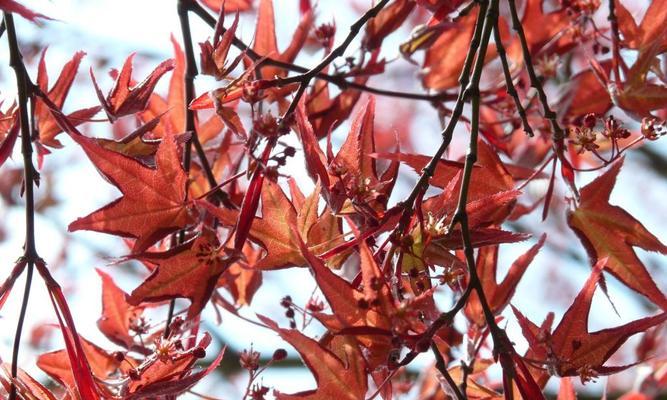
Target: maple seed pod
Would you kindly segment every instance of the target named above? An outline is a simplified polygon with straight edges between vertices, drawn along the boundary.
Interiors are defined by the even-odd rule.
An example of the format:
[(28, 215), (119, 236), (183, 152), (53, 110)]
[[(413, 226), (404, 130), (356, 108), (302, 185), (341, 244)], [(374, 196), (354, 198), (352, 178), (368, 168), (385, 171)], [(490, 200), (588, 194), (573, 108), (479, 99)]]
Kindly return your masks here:
[(125, 355), (124, 353), (120, 351), (117, 351), (113, 353), (113, 356), (116, 361), (120, 363), (121, 362), (125, 360)]
[(291, 319), (294, 318), (295, 314), (294, 310), (290, 308), (286, 310), (285, 315), (286, 317)]
[(290, 297), (289, 295), (282, 298), (280, 303), (282, 307), (287, 308), (291, 307), (292, 301), (291, 295)]
[(200, 359), (205, 357), (206, 355), (206, 351), (204, 348), (200, 347), (197, 347), (193, 349), (192, 354), (195, 358), (199, 358)]
[(287, 357), (287, 353), (285, 349), (279, 348), (274, 351), (272, 358), (273, 361), (279, 361), (283, 360)]
[(584, 117), (583, 122), (584, 126), (585, 126), (590, 129), (593, 129), (597, 123), (597, 118), (594, 113), (589, 113)]
[(292, 157), (296, 154), (296, 150), (295, 148), (291, 146), (287, 146), (284, 151), (285, 156), (288, 157)]

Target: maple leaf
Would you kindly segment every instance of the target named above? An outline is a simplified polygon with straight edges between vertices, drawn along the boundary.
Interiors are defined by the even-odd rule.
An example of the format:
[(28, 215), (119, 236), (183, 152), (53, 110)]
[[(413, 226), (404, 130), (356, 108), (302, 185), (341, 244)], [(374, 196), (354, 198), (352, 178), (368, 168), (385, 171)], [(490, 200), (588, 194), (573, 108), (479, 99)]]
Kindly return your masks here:
[(623, 164), (623, 158), (613, 164), (607, 171), (582, 189), (580, 203), (574, 211), (570, 211), (567, 218), (568, 224), (575, 232), (585, 247), (594, 264), (601, 259), (606, 259), (605, 269), (615, 276), (622, 282), (629, 287), (645, 296), (663, 309), (667, 309), (667, 299), (657, 286), (643, 264), (637, 256), (632, 247), (637, 246), (649, 251), (656, 251), (667, 255), (667, 248), (638, 221), (632, 216), (620, 207), (609, 204), (609, 198), (619, 172)]
[[(37, 84), (42, 92), (49, 98), (58, 109), (62, 109), (65, 100), (69, 92), (77, 73), (81, 61), (86, 53), (81, 51), (75, 53), (72, 59), (64, 65), (58, 78), (52, 88), (48, 90), (49, 79), (48, 77), (45, 58), (47, 49), (43, 49), (38, 67)], [(37, 98), (35, 105), (35, 115), (37, 122), (37, 129), (39, 133), (39, 141), (44, 145), (58, 148), (63, 145), (55, 138), (62, 130), (50, 112), (48, 107), (41, 98)], [(96, 114), (102, 107), (97, 106), (78, 110), (68, 115), (68, 117), (75, 126), (80, 124), (86, 122)]]
[(17, 377), (13, 377), (11, 371), (11, 365), (0, 360), (0, 395), (7, 396), (2, 398), (9, 398), (9, 393), (13, 384), (19, 399), (34, 400), (58, 400), (58, 398), (50, 391), (22, 369), (18, 369)]
[[(128, 363), (125, 363), (115, 358), (113, 354), (85, 339), (81, 338), (81, 344), (87, 362), (90, 366), (92, 372), (96, 378), (103, 381), (109, 378), (118, 371), (122, 373), (126, 374), (131, 367)], [(37, 366), (59, 383), (73, 392), (78, 392), (77, 387), (76, 380), (72, 372), (69, 359), (66, 350), (63, 349), (42, 354), (37, 358)]]
[(221, 246), (213, 233), (207, 232), (181, 245), (164, 252), (156, 253), (149, 252), (136, 255), (135, 258), (158, 267), (152, 273), (141, 285), (134, 290), (128, 300), (131, 304), (138, 305), (142, 302), (148, 301), (153, 302), (167, 300), (177, 297), (184, 297), (191, 300), (188, 316), (193, 317), (199, 314), (210, 298), (217, 285), (218, 280), (225, 271), (237, 258), (229, 255), (227, 249)]
[(131, 158), (101, 147), (92, 140), (75, 131), (69, 134), (81, 147), (102, 175), (122, 192), (122, 197), (87, 216), (76, 220), (69, 225), (69, 231), (92, 230), (136, 239), (132, 250), (136, 253), (142, 252), (166, 235), (193, 223), (195, 214), (186, 198), (187, 177), (180, 164), (176, 143), (174, 137), (164, 137), (156, 153), (156, 168), (150, 168)]
[(144, 307), (140, 307), (132, 306), (128, 301), (128, 295), (116, 285), (110, 276), (104, 272), (98, 269), (97, 271), (102, 280), (102, 314), (97, 323), (99, 330), (110, 340), (115, 343), (128, 349), (139, 351), (143, 350), (144, 346), (136, 346), (134, 339), (134, 335), (129, 334), (133, 322), (139, 318), (143, 311)]
[[(530, 321), (516, 308), (512, 307), (515, 315), (529, 344), (529, 350), (525, 357), (534, 360), (543, 360), (559, 376), (579, 376), (584, 381), (602, 375), (618, 372), (631, 366), (604, 366), (605, 363), (629, 337), (667, 321), (667, 312), (633, 321), (623, 325), (594, 332), (588, 332), (588, 322), (593, 295), (600, 280), (605, 260), (601, 259), (594, 267), (589, 278), (564, 315), (556, 328), (551, 332), (551, 323), (554, 315), (550, 313), (542, 327), (538, 327)], [(548, 375), (542, 370), (537, 380), (542, 386), (548, 379)]]
[(158, 346), (161, 346), (170, 353), (168, 358), (155, 353), (148, 357), (136, 368), (140, 379), (130, 380), (128, 387), (128, 395), (123, 399), (128, 400), (134, 400), (150, 398), (160, 398), (165, 395), (176, 396), (186, 391), (207, 375), (218, 367), (225, 353), (225, 347), (220, 351), (216, 357), (205, 369), (194, 372), (193, 369), (197, 360), (205, 356), (205, 349), (211, 344), (211, 336), (206, 332), (198, 344), (186, 350), (179, 349), (175, 344), (180, 343), (180, 339), (174, 338), (158, 342)]
[(392, 162), (382, 174), (377, 171), (376, 160), (369, 156), (375, 152), (374, 129), (375, 99), (371, 96), (363, 109), (355, 117), (347, 137), (337, 154), (333, 156), (329, 148), (327, 157), (320, 148), (312, 126), (306, 117), (304, 105), (298, 106), (296, 115), (298, 132), (306, 154), (305, 159), (307, 171), (314, 181), (321, 181), (325, 198), (332, 209), (338, 213), (351, 213), (356, 212), (378, 220), (384, 211), (395, 182), (398, 171), (398, 162)]
[(631, 49), (638, 49), (655, 41), (661, 42), (661, 46), (667, 46), (667, 37), (664, 33), (664, 22), (667, 17), (667, 2), (664, 0), (655, 0), (649, 3), (649, 5), (640, 24), (638, 26), (631, 14), (619, 0), (615, 0), (616, 4), (616, 9), (619, 28), (623, 35), (623, 45)]
[(667, 17), (667, 3), (663, 0), (657, 0), (650, 3), (641, 23), (637, 25), (632, 16), (620, 1), (616, 1), (618, 23), (623, 36), (623, 45), (631, 49), (638, 50), (637, 58), (629, 71), (626, 71), (626, 78), (624, 82), (618, 84), (620, 90), (610, 90), (612, 96), (618, 106), (626, 110), (642, 116), (650, 115), (650, 111), (662, 109), (667, 107), (667, 87), (664, 82), (648, 80), (648, 73), (655, 65), (659, 65), (659, 55), (667, 51), (667, 34), (664, 28), (664, 22)]
[(377, 16), (368, 21), (366, 25), (365, 35), (362, 40), (363, 47), (369, 50), (373, 50), (380, 47), (385, 38), (394, 31), (402, 26), (414, 8), (416, 4), (413, 0), (400, 0), (390, 4), (381, 10)]
[(105, 98), (101, 90), (98, 85), (91, 68), (90, 73), (98, 98), (110, 121), (114, 121), (121, 116), (127, 115), (142, 111), (146, 108), (152, 92), (161, 77), (167, 72), (174, 68), (174, 60), (170, 59), (162, 62), (156, 68), (145, 80), (131, 87), (132, 63), (135, 53), (132, 53), (126, 60), (121, 70), (117, 75), (114, 85)]
[[(154, 137), (162, 137), (168, 134), (180, 134), (184, 132), (186, 127), (186, 107), (185, 100), (186, 96), (184, 87), (186, 67), (185, 55), (177, 40), (172, 35), (170, 39), (173, 48), (174, 58), (174, 68), (169, 83), (168, 95), (165, 99), (156, 93), (152, 94), (145, 110), (138, 115), (146, 125), (158, 117), (159, 121), (156, 127), (151, 130)], [(197, 135), (201, 143), (205, 143), (219, 134), (223, 130), (224, 125), (221, 119), (214, 115), (206, 120), (201, 121), (197, 118), (195, 122)]]
[[(296, 225), (300, 234), (307, 239), (311, 251), (322, 252), (336, 246), (344, 241), (338, 219), (332, 214), (330, 209), (325, 209), (322, 214), (318, 214), (318, 202), (320, 195), (320, 188), (319, 184), (308, 198), (301, 201), (297, 211), (293, 202), (289, 200), (278, 184), (266, 179), (261, 192), (261, 205), (262, 218), (254, 217), (250, 226), (249, 234), (253, 241), (257, 242), (266, 250), (266, 254), (259, 261), (254, 264), (254, 268), (262, 270), (279, 269), (294, 266), (301, 266), (305, 264), (305, 260), (299, 248), (298, 242), (289, 228)], [(226, 226), (234, 226), (239, 217), (239, 212), (223, 208), (214, 207), (208, 203), (201, 204), (214, 215)], [(299, 202), (298, 197), (303, 195), (299, 192), (291, 196)]]
[[(514, 181), (526, 175), (526, 169), (518, 166), (503, 163), (495, 151), (484, 140), (478, 140), (478, 157), (472, 172), (470, 187), (468, 197), (470, 201), (479, 200), (503, 192), (512, 190), (514, 186)], [(440, 159), (437, 164), (434, 175), (430, 180), (431, 185), (444, 189), (456, 178), (463, 168), (463, 162)], [(397, 152), (395, 153), (376, 153), (370, 154), (375, 158), (385, 159), (404, 163), (411, 167), (415, 172), (421, 172), (430, 160), (430, 156)], [(460, 192), (460, 182), (450, 189), (456, 192)]]
[[(314, 21), (314, 15), (312, 10), (308, 10), (303, 14), (299, 23), (292, 35), (292, 40), (286, 49), (281, 53), (278, 48), (275, 27), (275, 21), (273, 0), (260, 0), (256, 24), (255, 38), (253, 46), (253, 50), (262, 57), (269, 57), (275, 60), (288, 63), (292, 63), (306, 42), (311, 27)], [(285, 76), (287, 71), (277, 67), (270, 66), (268, 67), (262, 67), (262, 75), (264, 78), (271, 79), (277, 76)]]
[(213, 42), (207, 41), (200, 44), (200, 63), (203, 74), (214, 76), (218, 81), (227, 76), (238, 64), (241, 61), (243, 54), (238, 56), (227, 66), (227, 59), (228, 53), (232, 45), (239, 20), (238, 12), (231, 26), (223, 32), (224, 14), (221, 13), (215, 27), (213, 38)]
[[(340, 336), (333, 338), (332, 349), (326, 348), (323, 344), (312, 339), (293, 329), (282, 329), (273, 321), (260, 315), (260, 320), (270, 328), (278, 333), (280, 337), (297, 350), (306, 366), (311, 370), (317, 383), (317, 389), (291, 394), (276, 392), (276, 398), (280, 400), (301, 399), (317, 400), (340, 399), (358, 400), (364, 398), (368, 389), (366, 367), (360, 351), (354, 339)], [(339, 347), (337, 355), (333, 350)]]
[(476, 9), (460, 19), (456, 25), (444, 30), (426, 52), (423, 65), (426, 72), (421, 80), (424, 87), (435, 90), (445, 90), (457, 86), (459, 74), (464, 63), (466, 55), (473, 33), (478, 12)]

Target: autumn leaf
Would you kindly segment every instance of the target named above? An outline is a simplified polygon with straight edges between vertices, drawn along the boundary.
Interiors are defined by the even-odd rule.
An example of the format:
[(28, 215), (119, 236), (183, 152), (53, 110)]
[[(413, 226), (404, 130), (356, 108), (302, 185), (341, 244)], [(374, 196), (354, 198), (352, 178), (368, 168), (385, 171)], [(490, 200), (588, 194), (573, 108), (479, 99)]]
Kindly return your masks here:
[(22, 369), (18, 369), (17, 377), (13, 377), (11, 373), (11, 365), (0, 360), (0, 395), (7, 396), (2, 398), (9, 398), (9, 393), (13, 384), (16, 389), (17, 393), (19, 399), (32, 400), (58, 400), (58, 398), (49, 390)]
[(667, 254), (667, 247), (632, 216), (620, 207), (609, 204), (609, 198), (616, 181), (617, 176), (623, 164), (623, 158), (613, 164), (607, 171), (582, 189), (580, 203), (574, 210), (568, 213), (568, 223), (582, 242), (588, 253), (593, 263), (606, 258), (605, 269), (615, 276), (622, 282), (629, 287), (645, 296), (663, 309), (667, 309), (667, 299), (657, 286), (643, 264), (637, 256), (632, 247), (636, 246), (647, 250)]
[[(155, 93), (151, 94), (147, 108), (138, 115), (146, 125), (158, 117), (159, 123), (152, 131), (153, 136), (158, 138), (170, 134), (181, 134), (185, 132), (186, 122), (185, 86), (184, 85), (186, 69), (185, 54), (173, 34), (170, 39), (174, 55), (174, 66), (169, 83), (168, 93), (166, 99)], [(195, 119), (196, 131), (201, 143), (205, 143), (218, 135), (224, 128), (223, 120), (214, 115), (205, 120)]]
[[(46, 53), (46, 48), (41, 55), (38, 69), (37, 84), (42, 92), (61, 110), (76, 76), (81, 61), (85, 54), (83, 51), (76, 52), (72, 59), (64, 65), (58, 78), (50, 90), (48, 88), (49, 81), (45, 59)], [(35, 104), (35, 115), (37, 122), (37, 129), (39, 133), (39, 139), (42, 144), (52, 147), (62, 147), (62, 144), (55, 138), (62, 130), (59, 126), (42, 100), (38, 99)], [(67, 116), (75, 126), (80, 124), (86, 122), (96, 114), (102, 107), (96, 106), (75, 111)]]
[(456, 25), (444, 30), (439, 36), (437, 40), (427, 49), (423, 64), (425, 72), (422, 79), (422, 83), (424, 87), (435, 90), (444, 90), (452, 88), (458, 85), (458, 78), (466, 56), (472, 37), (478, 12), (476, 9), (467, 15), (461, 18)]
[(204, 369), (196, 371), (194, 369), (196, 362), (205, 355), (207, 349), (211, 342), (211, 336), (206, 332), (198, 343), (193, 342), (192, 348), (186, 349), (180, 348), (174, 344), (181, 341), (174, 339), (159, 340), (158, 345), (168, 352), (168, 357), (162, 356), (157, 352), (148, 357), (137, 369), (138, 379), (130, 380), (128, 387), (128, 395), (124, 398), (128, 400), (136, 400), (150, 398), (157, 398), (167, 395), (176, 396), (188, 390), (199, 381), (218, 367), (225, 353), (225, 348), (221, 350), (213, 361)]
[[(290, 227), (297, 226), (301, 235), (308, 239), (308, 246), (312, 251), (321, 253), (343, 242), (343, 238), (338, 220), (333, 215), (329, 209), (325, 209), (323, 213), (318, 213), (318, 201), (320, 194), (319, 184), (313, 193), (302, 204), (297, 211), (278, 184), (266, 179), (261, 190), (261, 206), (262, 218), (254, 217), (250, 226), (249, 234), (252, 240), (258, 243), (266, 250), (266, 254), (253, 267), (262, 270), (279, 269), (294, 266), (304, 266), (305, 260)], [(234, 226), (239, 217), (239, 212), (223, 208), (215, 207), (207, 203), (201, 203), (226, 226)], [(292, 197), (303, 196), (300, 192)]]
[(194, 222), (195, 213), (186, 199), (186, 189), (187, 177), (180, 164), (175, 140), (172, 136), (164, 138), (156, 154), (156, 168), (150, 168), (131, 158), (103, 148), (93, 140), (75, 132), (69, 134), (81, 147), (102, 175), (122, 192), (122, 197), (87, 216), (76, 220), (69, 225), (69, 231), (92, 230), (137, 239), (132, 249), (134, 253), (141, 253), (164, 236)]
[[(297, 27), (291, 36), (292, 40), (286, 49), (281, 52), (278, 48), (277, 39), (275, 29), (275, 21), (273, 0), (260, 0), (258, 7), (258, 11), (253, 49), (258, 54), (263, 57), (269, 57), (275, 60), (288, 63), (292, 63), (306, 42), (309, 31), (314, 21), (314, 15), (312, 10), (308, 10), (303, 14)], [(286, 71), (277, 67), (270, 66), (262, 68), (262, 75), (264, 78), (271, 79), (277, 76), (285, 77)]]
[(135, 256), (138, 260), (158, 266), (150, 276), (138, 287), (134, 290), (128, 300), (130, 304), (137, 305), (147, 301), (152, 302), (167, 300), (177, 297), (184, 297), (192, 301), (188, 312), (189, 318), (198, 315), (205, 306), (216, 287), (219, 278), (237, 257), (229, 254), (228, 250), (221, 246), (212, 232), (205, 232), (196, 238), (165, 252), (155, 253), (142, 253)]
[[(529, 344), (529, 350), (525, 357), (534, 360), (542, 360), (561, 377), (572, 376), (579, 376), (583, 382), (601, 375), (606, 375), (620, 371), (631, 366), (605, 366), (604, 364), (629, 337), (667, 321), (667, 312), (633, 321), (623, 325), (594, 332), (588, 331), (588, 322), (593, 295), (600, 280), (605, 260), (601, 259), (594, 267), (592, 273), (556, 328), (552, 332), (550, 327), (553, 314), (549, 315), (543, 327), (538, 327), (530, 321), (513, 306), (513, 310)], [(535, 379), (543, 385), (548, 378), (545, 372), (541, 372), (540, 378)]]
[(339, 337), (333, 340), (339, 342), (341, 355), (338, 355), (318, 342), (293, 329), (281, 329), (274, 321), (262, 316), (258, 316), (263, 323), (279, 334), (281, 338), (287, 342), (297, 350), (306, 366), (313, 374), (317, 383), (317, 389), (292, 394), (276, 393), (277, 400), (302, 399), (316, 400), (343, 399), (356, 400), (364, 398), (367, 391), (367, 375), (364, 361), (359, 348), (353, 339), (346, 339)]
[(174, 68), (174, 59), (167, 60), (158, 65), (154, 71), (144, 80), (136, 85), (132, 85), (132, 62), (135, 55), (133, 52), (126, 60), (121, 70), (118, 74), (112, 88), (105, 97), (98, 85), (91, 68), (90, 73), (98, 98), (110, 121), (114, 121), (118, 118), (127, 115), (136, 113), (144, 110), (148, 103), (150, 96), (159, 80), (164, 74)]
[(123, 290), (119, 288), (108, 274), (99, 269), (97, 271), (102, 280), (102, 314), (96, 323), (99, 329), (108, 339), (117, 344), (131, 350), (141, 351), (144, 347), (135, 345), (134, 336), (130, 332), (132, 324), (141, 316), (144, 307), (135, 307), (128, 303), (128, 295)]
[[(97, 379), (101, 380), (105, 380), (109, 378), (118, 370), (126, 374), (131, 366), (128, 364), (118, 360), (109, 352), (96, 345), (89, 341), (82, 338), (81, 342), (84, 353), (92, 372)], [(65, 349), (41, 354), (37, 360), (37, 366), (59, 383), (70, 390), (77, 391), (76, 380), (71, 370), (70, 361)]]
[(400, 0), (391, 3), (380, 11), (376, 17), (371, 19), (366, 25), (365, 35), (362, 40), (363, 46), (370, 51), (380, 47), (384, 39), (390, 34), (403, 25), (414, 8), (416, 4), (414, 0)]
[(296, 114), (298, 132), (306, 152), (306, 169), (313, 180), (322, 182), (323, 187), (323, 195), (335, 213), (348, 213), (357, 212), (377, 220), (384, 212), (398, 172), (398, 163), (392, 162), (382, 174), (378, 172), (375, 159), (369, 156), (375, 152), (374, 126), (375, 110), (375, 98), (369, 97), (367, 104), (354, 118), (351, 128), (345, 141), (336, 155), (325, 156), (320, 148), (311, 123), (307, 120), (304, 107), (300, 106)]

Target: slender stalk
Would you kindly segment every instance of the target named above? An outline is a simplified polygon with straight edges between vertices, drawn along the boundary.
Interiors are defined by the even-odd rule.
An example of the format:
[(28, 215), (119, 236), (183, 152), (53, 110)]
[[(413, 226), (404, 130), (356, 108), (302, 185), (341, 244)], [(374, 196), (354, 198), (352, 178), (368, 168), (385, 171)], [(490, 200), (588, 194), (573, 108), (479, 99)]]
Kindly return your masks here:
[[(20, 344), (30, 293), (34, 264), (39, 258), (36, 249), (34, 219), (35, 210), (34, 201), (34, 185), (37, 175), (32, 160), (32, 148), (28, 109), (28, 101), (31, 94), (31, 84), (25, 68), (19, 47), (12, 13), (4, 12), (4, 25), (6, 29), (10, 55), (9, 62), (15, 73), (17, 83), (19, 120), (21, 127), (21, 146), (24, 166), (25, 208), (25, 217), (26, 237), (24, 247), (23, 261), (27, 264), (26, 282), (19, 317), (17, 324), (13, 346), (11, 373), (15, 379), (18, 372), (18, 360)], [(18, 396), (13, 381), (8, 399), (13, 400)]]
[(501, 61), (506, 84), (506, 91), (513, 99), (518, 113), (522, 121), (524, 132), (531, 137), (535, 135), (527, 119), (526, 111), (521, 102), (515, 87), (509, 65), (505, 48), (502, 42), (499, 28), (498, 19), (496, 19), (493, 30), (494, 34), (494, 39), (499, 58)]
[(610, 23), (611, 31), (612, 53), (612, 68), (614, 72), (614, 81), (618, 89), (622, 91), (623, 85), (620, 73), (620, 68), (619, 64), (621, 61), (619, 40), (620, 42), (620, 36), (619, 32), (618, 21), (615, 10), (615, 0), (608, 0), (608, 6), (609, 12), (608, 19)]
[[(446, 92), (429, 94), (395, 91), (373, 87), (347, 80), (343, 75), (331, 75), (320, 71), (314, 75), (314, 79), (324, 80), (337, 86), (342, 90), (350, 89), (388, 97), (402, 98), (406, 99), (431, 102), (454, 101), (456, 96)], [(238, 38), (234, 36), (232, 44), (239, 50), (244, 52), (249, 58), (257, 63), (256, 67), (267, 66), (273, 66), (301, 74), (309, 73), (309, 69), (305, 67), (291, 63), (284, 62), (259, 54)], [(188, 9), (194, 13), (205, 23), (211, 27), (215, 27), (216, 19), (211, 15), (200, 5), (194, 1), (188, 1)]]
[[(192, 145), (197, 137), (195, 116), (194, 111), (189, 108), (189, 105), (195, 97), (194, 80), (198, 72), (192, 44), (192, 38), (188, 15), (187, 0), (179, 0), (177, 4), (177, 9), (183, 41), (186, 65), (184, 77), (185, 95), (184, 99), (186, 120), (185, 123), (185, 131), (190, 133), (190, 136), (186, 142), (183, 154), (182, 165), (185, 172), (189, 175), (191, 165)], [(175, 307), (175, 299), (171, 299), (169, 306), (168, 315), (166, 320), (164, 334), (165, 338), (170, 336), (170, 326), (174, 315)], [(175, 244), (177, 245), (183, 243), (185, 239), (185, 230), (182, 230), (177, 233)], [(207, 158), (203, 157), (204, 161)]]
[[(557, 114), (550, 108), (544, 88), (540, 79), (536, 73), (523, 27), (517, 11), (515, 0), (508, 0), (512, 22), (512, 26), (520, 40), (525, 67), (528, 73), (531, 85), (537, 91), (539, 100), (542, 106), (544, 116), (550, 123), (552, 134), (552, 139), (554, 151), (564, 167), (572, 168), (565, 155), (565, 147), (564, 140), (566, 136), (566, 132), (560, 125), (557, 120)], [(573, 181), (565, 179), (578, 201), (579, 193)]]
[(323, 60), (310, 70), (300, 75), (288, 78), (281, 79), (279, 86), (283, 86), (299, 82), (299, 86), (288, 108), (283, 115), (283, 119), (290, 116), (296, 108), (299, 101), (313, 78), (314, 78), (337, 58), (343, 56), (346, 50), (354, 39), (369, 20), (373, 18), (385, 7), (389, 0), (381, 0), (374, 6), (365, 13), (354, 23), (350, 27), (350, 31), (341, 44), (332, 50)]
[(477, 51), (480, 46), (485, 17), (488, 6), (488, 1), (481, 1), (472, 40), (459, 77), (459, 93), (449, 121), (441, 133), (442, 141), (439, 147), (429, 162), (423, 169), (417, 182), (408, 197), (402, 203), (404, 213), (397, 229), (399, 233), (403, 232), (407, 226), (409, 219), (414, 208), (415, 201), (421, 193), (425, 191), (428, 186), (430, 179), (433, 175), (440, 159), (451, 142), (455, 128), (462, 114), (466, 98), (466, 89), (470, 79), (470, 73)]
[(431, 349), (434, 356), (436, 360), (435, 366), (447, 382), (455, 396), (459, 400), (466, 400), (467, 396), (464, 395), (456, 384), (451, 375), (449, 374), (444, 358), (435, 344), (436, 343), (431, 343)]

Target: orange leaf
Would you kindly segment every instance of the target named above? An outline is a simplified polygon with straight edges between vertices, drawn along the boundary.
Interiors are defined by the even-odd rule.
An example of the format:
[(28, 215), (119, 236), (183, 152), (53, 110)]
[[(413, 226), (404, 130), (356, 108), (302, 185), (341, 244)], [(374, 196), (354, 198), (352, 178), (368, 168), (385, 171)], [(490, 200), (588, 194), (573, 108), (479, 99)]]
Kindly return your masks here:
[(164, 236), (188, 225), (194, 221), (194, 216), (186, 197), (186, 188), (187, 176), (181, 166), (174, 137), (165, 137), (160, 145), (156, 154), (156, 168), (150, 168), (133, 159), (99, 146), (95, 141), (82, 135), (75, 131), (71, 136), (82, 148), (101, 174), (123, 193), (122, 197), (87, 216), (78, 219), (69, 225), (69, 231), (84, 230), (92, 230), (137, 239), (133, 247), (133, 253), (142, 252)]
[[(56, 82), (50, 90), (48, 88), (48, 78), (45, 59), (46, 53), (46, 48), (42, 53), (39, 64), (38, 70), (37, 83), (40, 89), (57, 107), (61, 109), (72, 85), (77, 73), (80, 63), (86, 53), (81, 51), (75, 53), (72, 59), (64, 65)], [(42, 100), (38, 98), (35, 104), (35, 115), (37, 122), (37, 127), (39, 134), (39, 139), (42, 144), (52, 147), (60, 147), (63, 145), (55, 138), (62, 130), (55, 120)], [(78, 110), (69, 115), (70, 119), (75, 126), (80, 124), (86, 122), (96, 114), (101, 108), (99, 105), (94, 107)]]
[[(262, 270), (280, 269), (295, 266), (302, 266), (306, 263), (296, 239), (291, 231), (291, 227), (298, 226), (300, 234), (308, 240), (308, 247), (313, 251), (321, 253), (344, 242), (338, 221), (327, 208), (321, 215), (317, 211), (320, 189), (318, 185), (313, 193), (307, 199), (305, 204), (297, 211), (278, 184), (266, 179), (261, 192), (261, 206), (262, 218), (254, 217), (250, 226), (249, 236), (266, 250), (266, 254), (252, 267)], [(223, 208), (214, 207), (206, 203), (201, 203), (225, 225), (232, 226), (237, 222), (239, 212)]]
[(279, 328), (275, 322), (263, 316), (259, 316), (260, 320), (280, 335), (282, 339), (286, 341), (298, 351), (303, 361), (313, 374), (317, 383), (317, 389), (302, 392), (294, 394), (284, 394), (276, 391), (277, 400), (301, 399), (318, 400), (341, 399), (357, 400), (365, 397), (367, 390), (367, 376), (365, 363), (357, 344), (353, 339), (338, 337), (333, 340), (340, 348), (340, 355), (335, 354), (332, 350), (325, 347), (320, 343), (302, 334), (296, 330)]
[(147, 301), (153, 302), (167, 300), (177, 297), (184, 297), (192, 300), (188, 313), (189, 318), (198, 315), (205, 306), (212, 294), (221, 275), (235, 259), (227, 254), (227, 250), (220, 246), (214, 233), (206, 232), (182, 245), (161, 253), (143, 253), (135, 256), (138, 260), (158, 266), (151, 275), (138, 287), (134, 290), (128, 300), (130, 304), (138, 305), (142, 302)]
[(573, 229), (584, 245), (594, 263), (601, 259), (606, 259), (605, 269), (611, 273), (629, 287), (645, 296), (662, 308), (667, 310), (667, 299), (657, 286), (643, 264), (637, 256), (632, 247), (637, 246), (649, 251), (656, 251), (667, 255), (667, 248), (638, 221), (623, 209), (609, 204), (609, 198), (619, 172), (623, 163), (622, 159), (612, 165), (607, 171), (581, 190), (581, 200), (579, 206), (568, 214), (568, 224)]
[[(560, 377), (571, 376), (580, 376), (583, 381), (599, 375), (606, 375), (626, 369), (630, 365), (609, 367), (603, 365), (630, 336), (642, 332), (667, 320), (667, 312), (633, 321), (623, 325), (594, 332), (588, 332), (588, 321), (592, 299), (602, 272), (605, 261), (603, 258), (594, 268), (589, 278), (553, 332), (550, 332), (550, 322), (546, 323), (542, 328), (538, 328), (517, 310), (513, 307), (514, 312), (529, 344), (529, 350), (526, 357), (533, 360), (538, 359), (550, 364)], [(543, 370), (541, 377), (538, 381), (545, 382), (548, 377)]]
[[(143, 312), (143, 307), (137, 307), (133, 306), (128, 303), (128, 295), (121, 289), (117, 286), (109, 275), (98, 268), (97, 271), (102, 280), (102, 314), (97, 323), (99, 330), (110, 340), (115, 343), (128, 349), (133, 349), (136, 347), (134, 339), (134, 335), (130, 334), (130, 327), (132, 323)], [(143, 346), (138, 347), (143, 348)]]
[(105, 98), (97, 83), (91, 67), (90, 73), (98, 98), (109, 118), (113, 122), (119, 117), (142, 111), (146, 108), (152, 92), (161, 77), (167, 72), (174, 68), (174, 59), (167, 60), (158, 65), (154, 71), (144, 80), (140, 83), (131, 87), (132, 61), (135, 55), (133, 52), (126, 60), (114, 83), (112, 88)]

